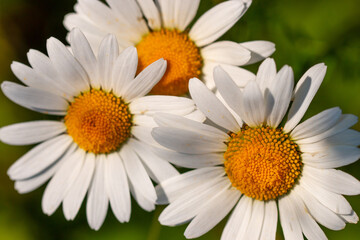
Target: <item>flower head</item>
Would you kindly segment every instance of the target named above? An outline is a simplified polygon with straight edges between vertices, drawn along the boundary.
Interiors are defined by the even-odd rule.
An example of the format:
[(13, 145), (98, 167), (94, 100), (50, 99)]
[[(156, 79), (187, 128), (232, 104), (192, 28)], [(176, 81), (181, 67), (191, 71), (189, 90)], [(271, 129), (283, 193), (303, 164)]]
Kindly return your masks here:
[(246, 70), (235, 67), (256, 62), (272, 54), (275, 50), (274, 43), (263, 41), (255, 41), (238, 44), (230, 41), (224, 41), (214, 42), (233, 26), (241, 17), (251, 5), (251, 1), (226, 1), (209, 10), (197, 20), (191, 28), (188, 27), (196, 15), (200, 0), (162, 0), (158, 1), (146, 0), (137, 1), (133, 0), (124, 1), (106, 0), (108, 6), (97, 0), (79, 0), (75, 7), (75, 13), (71, 13), (65, 16), (64, 24), (69, 31), (74, 27), (79, 27), (88, 38), (93, 49), (97, 49), (103, 37), (108, 33), (115, 34), (119, 42), (119, 48), (134, 46), (138, 49), (139, 60), (138, 71), (142, 70), (157, 59), (164, 58), (168, 64), (166, 72), (157, 85), (150, 92), (154, 94), (173, 95), (183, 95), (188, 93), (188, 80), (193, 77), (201, 77), (210, 88), (214, 88), (213, 73), (213, 67), (220, 64), (229, 74), (237, 79), (243, 79), (237, 84), (242, 86), (249, 80), (254, 78), (253, 74)]
[(58, 40), (50, 38), (47, 43), (49, 57), (35, 50), (29, 50), (28, 57), (31, 67), (15, 62), (11, 66), (14, 73), (26, 86), (4, 81), (1, 86), (4, 94), (15, 103), (35, 111), (51, 115), (64, 116), (62, 121), (45, 120), (14, 124), (0, 129), (0, 140), (8, 144), (21, 145), (40, 143), (15, 162), (8, 171), (10, 178), (15, 181), (15, 188), (21, 193), (27, 193), (37, 188), (50, 179), (43, 196), (42, 203), (43, 212), (50, 215), (63, 203), (63, 209), (66, 219), (70, 220), (74, 219), (87, 192), (87, 216), (90, 227), (97, 230), (102, 224), (106, 216), (109, 203), (115, 215), (120, 222), (129, 222), (131, 209), (130, 192), (142, 208), (148, 211), (153, 210), (156, 198), (156, 193), (151, 179), (158, 182), (178, 174), (175, 168), (152, 153), (151, 146), (157, 144), (151, 137), (151, 129), (156, 125), (152, 118), (155, 112), (168, 112), (200, 120), (202, 116), (190, 99), (178, 97), (160, 96), (145, 96), (162, 77), (166, 69), (166, 60), (159, 59), (147, 67), (136, 76), (138, 59), (136, 48), (132, 47), (127, 48), (119, 54), (118, 43), (113, 35), (106, 36), (100, 45), (97, 56), (95, 56), (87, 40), (80, 30), (76, 29), (70, 32), (71, 42), (71, 52)]
[(248, 83), (243, 90), (239, 89), (226, 72), (220, 66), (214, 69), (215, 82), (223, 103), (199, 79), (191, 79), (189, 85), (190, 93), (197, 106), (217, 127), (212, 126), (168, 114), (159, 114), (154, 118), (160, 127), (153, 129), (154, 139), (170, 150), (159, 149), (156, 153), (177, 165), (196, 169), (161, 182), (157, 189), (159, 197), (158, 203), (171, 203), (158, 218), (162, 224), (171, 226), (190, 221), (184, 235), (188, 238), (198, 237), (210, 230), (233, 209), (222, 235), (221, 240), (244, 239), (275, 239), (279, 211), (281, 225), (286, 239), (303, 239), (302, 233), (309, 239), (327, 239), (317, 222), (330, 229), (337, 230), (344, 228), (346, 223), (356, 223), (359, 219), (343, 195), (356, 195), (360, 193), (360, 181), (342, 171), (333, 169), (356, 162), (360, 156), (360, 133), (349, 128), (357, 122), (357, 116), (342, 113), (338, 107), (328, 109), (300, 123), (306, 111), (317, 91), (325, 75), (326, 68), (324, 64), (315, 65), (306, 72), (294, 88), (293, 70), (288, 66), (284, 66), (278, 73), (273, 59), (267, 59), (261, 64), (255, 80)]

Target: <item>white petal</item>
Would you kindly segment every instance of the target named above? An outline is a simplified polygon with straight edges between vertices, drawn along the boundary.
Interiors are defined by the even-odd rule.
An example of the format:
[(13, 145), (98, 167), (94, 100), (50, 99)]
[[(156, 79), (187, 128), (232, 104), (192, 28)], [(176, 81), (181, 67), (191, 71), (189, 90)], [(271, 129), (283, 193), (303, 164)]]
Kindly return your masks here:
[(123, 161), (128, 177), (133, 187), (139, 192), (147, 199), (150, 201), (155, 202), (157, 197), (156, 198), (156, 193), (153, 185), (144, 167), (139, 158), (134, 151), (130, 145), (126, 144), (122, 147), (120, 152), (120, 156)]
[(72, 142), (72, 138), (67, 135), (60, 135), (60, 136), (53, 138), (38, 145), (32, 149), (16, 161), (9, 169), (7, 173), (12, 180), (20, 180), (24, 179), (29, 178), (39, 173), (45, 169), (59, 159), (69, 146)]
[(334, 169), (320, 169), (311, 167), (306, 165), (303, 170), (303, 175), (311, 178), (315, 181), (321, 186), (332, 192), (340, 194), (349, 195), (356, 195), (360, 194), (360, 183), (357, 179), (346, 173), (342, 171)]
[(287, 197), (293, 202), (293, 206), (300, 224), (303, 232), (307, 239), (320, 239), (327, 240), (327, 239), (324, 233), (313, 218), (312, 217), (307, 210), (301, 198), (295, 194), (291, 194)]
[(199, 110), (197, 109), (192, 112), (183, 116), (185, 116), (185, 118), (195, 121), (200, 122), (204, 122), (206, 120), (206, 116)]
[(124, 92), (123, 90), (125, 86), (127, 86), (135, 77), (136, 72), (138, 64), (138, 58), (137, 51), (135, 47), (128, 47), (120, 53), (114, 64), (113, 69), (112, 76), (112, 80), (114, 84), (113, 89), (114, 93), (118, 95), (119, 96), (123, 96)]
[(223, 167), (205, 167), (190, 171), (183, 174), (173, 177), (162, 182), (156, 187), (156, 191), (158, 196), (157, 204), (167, 204), (174, 201), (178, 198), (190, 191), (200, 186), (203, 187), (200, 189), (206, 189), (211, 186), (218, 181), (220, 177), (224, 176), (225, 172)]
[[(57, 74), (55, 69), (50, 59), (44, 54), (37, 50), (31, 49), (27, 52), (27, 57), (30, 64), (35, 72), (41, 75), (53, 80), (53, 81), (49, 82), (50, 85), (52, 85), (56, 86), (56, 82), (55, 79), (57, 78)], [(24, 73), (27, 73), (25, 69), (20, 69), (22, 68), (19, 66), (27, 67), (27, 66), (20, 63), (14, 62), (13, 62), (11, 66), (12, 69), (17, 77), (22, 81), (26, 74)], [(22, 70), (24, 74), (21, 74)], [(19, 76), (16, 74), (19, 73)]]
[(338, 215), (322, 204), (311, 194), (301, 186), (296, 186), (293, 191), (300, 197), (301, 197), (310, 213), (314, 218), (314, 219), (327, 228), (334, 230), (340, 230), (344, 228), (345, 227), (345, 223)]
[(134, 126), (131, 128), (131, 132), (136, 138), (137, 139), (148, 144), (152, 146), (163, 148), (153, 137), (152, 134), (153, 127), (139, 126)]
[(224, 34), (227, 31), (239, 20), (244, 9), (244, 4), (239, 1), (227, 1), (217, 5), (208, 11), (199, 18), (195, 23), (189, 32), (189, 36), (190, 36), (199, 48), (210, 43), (214, 41)]
[(352, 210), (352, 209), (350, 205), (345, 198), (341, 195), (331, 192), (320, 186), (314, 181), (312, 179), (305, 177), (307, 176), (302, 176), (300, 183), (300, 186), (307, 190), (309, 192), (320, 202), (325, 206), (336, 213), (341, 214), (350, 214)]
[(116, 218), (121, 222), (128, 222), (130, 218), (131, 210), (131, 206), (130, 191), (127, 177), (124, 166), (122, 160), (118, 154), (119, 153), (113, 153), (108, 155), (106, 164), (105, 169), (105, 184), (107, 193), (109, 197), (111, 207)]
[(63, 209), (64, 215), (67, 220), (73, 220), (76, 216), (79, 210), (87, 192), (91, 182), (93, 175), (95, 167), (95, 155), (88, 152), (85, 156), (84, 163), (78, 175), (72, 184), (63, 201)]
[(350, 114), (343, 114), (338, 122), (335, 126), (324, 132), (315, 136), (303, 139), (297, 141), (298, 144), (309, 143), (313, 143), (322, 140), (346, 130), (352, 126), (357, 123), (358, 119), (357, 116)]
[(247, 65), (252, 64), (259, 61), (263, 60), (263, 59), (268, 57), (274, 53), (275, 51), (275, 44), (271, 42), (267, 41), (248, 41), (250, 42), (244, 42), (239, 44), (243, 47), (244, 47), (250, 51), (251, 51), (251, 56), (250, 60), (245, 64)]
[(153, 116), (143, 115), (134, 114), (132, 120), (134, 125), (139, 126), (150, 128), (153, 128), (158, 126), (155, 122)]
[(202, 211), (204, 205), (211, 201), (212, 198), (220, 192), (228, 188), (231, 183), (228, 178), (217, 179), (219, 180), (211, 186), (209, 186), (205, 189), (201, 186), (192, 189), (186, 193), (182, 195), (169, 205), (163, 210), (159, 217), (159, 222), (163, 225), (169, 226), (173, 226), (181, 224), (188, 221), (194, 217)]
[(341, 109), (337, 107), (325, 110), (318, 114), (308, 119), (294, 128), (290, 135), (295, 140), (297, 140), (311, 137), (322, 133), (328, 130), (333, 127), (338, 121), (341, 116)]
[(136, 201), (140, 207), (149, 212), (154, 210), (155, 209), (155, 205), (153, 201), (150, 200), (140, 192), (140, 189), (135, 189), (130, 180), (129, 182), (130, 190), (131, 194)]
[(85, 153), (82, 149), (77, 149), (77, 150), (63, 159), (64, 162), (49, 183), (46, 188), (42, 200), (42, 209), (45, 214), (49, 215), (53, 214), (60, 204), (66, 195), (68, 191), (74, 182), (80, 171), (84, 161)]
[(327, 149), (327, 151), (322, 151), (311, 153), (303, 153), (302, 156), (304, 163), (317, 168), (334, 168), (348, 165), (357, 161), (360, 157), (360, 149), (354, 146), (338, 145)]
[(274, 127), (277, 127), (281, 122), (284, 116), (288, 109), (291, 98), (294, 85), (294, 76), (292, 68), (285, 65), (278, 73), (273, 80), (269, 82), (268, 91), (265, 90), (266, 107), (267, 107), (266, 111), (267, 117), (267, 125)]
[(203, 48), (201, 48), (201, 56), (202, 56), (204, 60), (208, 60), (220, 63), (228, 64), (233, 65), (240, 66), (244, 64), (249, 61), (250, 57), (250, 51), (238, 44), (234, 42), (228, 41), (220, 41), (209, 45)]
[(263, 201), (260, 201), (254, 200), (253, 204), (252, 209), (251, 217), (246, 232), (244, 239), (259, 239), (261, 233), (261, 229), (262, 229), (265, 211), (265, 205)]
[[(75, 28), (79, 28), (82, 31), (89, 41), (93, 51), (96, 52), (99, 45), (101, 41), (106, 35), (107, 34), (106, 30), (94, 24), (92, 20), (87, 17), (85, 13), (70, 13), (65, 15), (63, 23), (65, 27), (68, 31), (70, 31)], [(91, 44), (91, 42), (88, 38), (89, 34), (95, 36), (100, 40), (95, 44)], [(77, 9), (78, 5), (79, 4), (75, 4), (75, 9)], [(69, 39), (69, 35), (68, 33), (67, 39)], [(96, 49), (94, 48), (96, 45)]]
[[(192, 20), (193, 20), (197, 12), (199, 6), (200, 0), (175, 0), (177, 1), (173, 1), (175, 5), (174, 6), (174, 27), (180, 31), (184, 31)], [(173, 2), (171, 1), (167, 1), (165, 0), (165, 2)]]
[(277, 227), (278, 215), (277, 205), (275, 200), (272, 200), (265, 202), (265, 212), (263, 224), (261, 232), (260, 239), (267, 240), (275, 240), (276, 238), (276, 231)]
[(167, 63), (164, 59), (160, 59), (151, 64), (138, 74), (134, 80), (130, 82), (127, 86), (124, 86), (124, 95), (123, 97), (126, 102), (130, 102), (134, 99), (137, 98), (142, 97), (148, 93), (158, 82), (163, 76), (166, 70)]
[(86, 72), (80, 64), (63, 44), (58, 40), (54, 38), (50, 38), (47, 42), (47, 48), (48, 54), (62, 81), (62, 84), (71, 90), (71, 93), (75, 96), (79, 94), (79, 92), (89, 90), (89, 80), (88, 76)]
[(145, 114), (151, 116), (157, 112), (163, 112), (170, 113), (178, 115), (185, 115), (191, 113), (195, 108), (194, 102), (190, 99), (182, 97), (170, 96), (162, 96), (150, 95), (152, 96), (147, 96), (135, 99), (129, 104), (129, 108), (132, 114)]
[(303, 239), (302, 230), (294, 208), (294, 203), (286, 196), (283, 197), (278, 200), (279, 204), (279, 208), (280, 220), (285, 239)]
[(343, 214), (339, 216), (346, 221), (348, 223), (356, 224), (359, 220), (359, 218), (355, 212), (353, 211), (349, 214)]
[(260, 87), (263, 93), (265, 93), (265, 90), (269, 87), (270, 83), (273, 83), (277, 73), (275, 61), (271, 58), (266, 58), (260, 65), (258, 71), (256, 75), (256, 81)]
[(262, 93), (261, 92), (260, 88), (256, 82), (254, 81), (250, 81), (246, 86), (243, 92), (243, 97), (241, 102), (242, 108), (241, 107), (241, 112), (239, 112), (241, 119), (251, 127), (257, 127), (262, 125), (265, 119), (265, 101)]
[(226, 152), (226, 147), (225, 142), (219, 141), (215, 138), (211, 138), (207, 135), (202, 134), (186, 130), (175, 128), (164, 128), (154, 128), (152, 132), (153, 138), (160, 144), (165, 147), (182, 153), (199, 154), (215, 152)]
[(360, 144), (360, 132), (359, 132), (355, 130), (349, 129), (335, 135), (333, 135), (327, 138), (320, 142), (323, 142), (330, 145), (346, 145), (359, 146)]
[(229, 135), (222, 131), (216, 128), (209, 125), (198, 122), (188, 119), (184, 117), (166, 113), (157, 113), (154, 118), (159, 127), (173, 127), (177, 128), (194, 132), (205, 135), (212, 139), (217, 139), (220, 141), (224, 141), (222, 142), (228, 141), (229, 137)]
[(192, 78), (189, 82), (189, 91), (193, 100), (196, 104), (199, 109), (212, 121), (218, 125), (227, 129), (233, 132), (237, 132), (240, 128), (240, 127), (233, 116), (215, 95), (198, 79)]
[(112, 78), (113, 71), (113, 67), (115, 62), (118, 57), (119, 53), (119, 49), (117, 41), (115, 36), (113, 35), (109, 35), (105, 38), (104, 38), (99, 47), (98, 56), (98, 63), (97, 67), (98, 67), (99, 78), (100, 84), (104, 90), (109, 91), (115, 86), (115, 83)]
[(250, 198), (243, 195), (230, 217), (226, 225), (221, 237), (221, 240), (226, 240), (243, 239), (251, 217), (252, 211), (252, 206), (253, 200)]
[(158, 183), (163, 181), (171, 177), (179, 175), (178, 171), (169, 163), (155, 154), (150, 146), (144, 143), (134, 140), (136, 139), (131, 139), (130, 138), (129, 143), (131, 145), (142, 161), (150, 176), (154, 181)]
[(204, 234), (210, 230), (222, 220), (231, 210), (239, 199), (241, 195), (240, 191), (236, 189), (225, 189), (218, 192), (207, 204), (202, 206), (202, 208), (199, 213), (191, 222), (186, 229), (184, 234), (186, 238), (195, 238), (200, 236)]
[(314, 66), (309, 69), (301, 78), (298, 82), (295, 88), (294, 93), (294, 100), (288, 114), (288, 118), (286, 123), (284, 127), (284, 132), (289, 132), (300, 122), (306, 111), (311, 102), (320, 86), (325, 75), (327, 67), (322, 63)]
[(65, 115), (66, 110), (68, 106), (67, 102), (64, 98), (42, 90), (29, 87), (25, 87), (21, 85), (11, 82), (4, 81), (1, 85), (1, 88), (5, 96), (6, 96), (11, 100), (17, 104), (29, 109), (40, 112), (48, 114), (57, 115)]
[(137, 1), (140, 6), (143, 13), (147, 20), (147, 22), (151, 29), (155, 30), (159, 30), (161, 27), (161, 23), (160, 14), (158, 9), (153, 0), (137, 0)]
[(49, 121), (43, 120), (45, 121), (36, 121), (20, 123), (15, 124), (3, 127), (0, 130), (0, 140), (5, 143), (12, 145), (25, 145), (32, 144), (44, 141), (48, 139), (56, 136), (66, 131), (66, 127), (63, 122), (55, 121)]
[(93, 178), (89, 191), (87, 199), (86, 210), (87, 219), (89, 224), (90, 228), (97, 230), (100, 228), (104, 221), (107, 213), (108, 207), (108, 196), (106, 191), (105, 182), (105, 165), (108, 158), (104, 155), (98, 155), (96, 159), (96, 163), (95, 170)]
[(70, 33), (70, 37), (71, 49), (75, 57), (86, 71), (89, 77), (90, 82), (92, 87), (94, 88), (98, 88), (100, 87), (98, 71), (97, 66), (97, 60), (94, 54), (88, 41), (84, 35), (78, 28), (74, 28)]

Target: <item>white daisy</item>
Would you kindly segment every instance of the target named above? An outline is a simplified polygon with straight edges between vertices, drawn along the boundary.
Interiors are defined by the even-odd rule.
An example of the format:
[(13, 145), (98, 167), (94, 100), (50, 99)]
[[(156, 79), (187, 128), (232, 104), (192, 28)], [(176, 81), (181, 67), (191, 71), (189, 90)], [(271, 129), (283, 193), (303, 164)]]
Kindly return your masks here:
[[(222, 234), (221, 240), (246, 239), (275, 239), (279, 207), (280, 221), (286, 239), (303, 239), (303, 233), (307, 239), (327, 239), (317, 222), (332, 230), (344, 229), (346, 223), (357, 223), (358, 217), (343, 195), (356, 195), (360, 193), (360, 181), (342, 171), (333, 169), (356, 162), (360, 156), (360, 133), (349, 128), (357, 122), (357, 116), (342, 113), (337, 107), (326, 110), (299, 124), (322, 81), (327, 67), (323, 64), (318, 64), (308, 70), (299, 81), (294, 90), (293, 70), (288, 66), (284, 66), (277, 74), (275, 63), (272, 59), (267, 59), (260, 67), (255, 81), (250, 81), (242, 92), (220, 67), (215, 68), (214, 73), (216, 85), (223, 98), (237, 115), (233, 115), (207, 87), (197, 79), (191, 79), (189, 85), (190, 93), (198, 108), (213, 122), (221, 127), (218, 128), (169, 114), (160, 114), (154, 118), (160, 127), (153, 130), (152, 134), (156, 141), (171, 150), (158, 150), (157, 154), (180, 166), (196, 169), (163, 181), (157, 188), (159, 198), (158, 202), (162, 204), (171, 203), (160, 215), (159, 220), (162, 224), (172, 226), (191, 221), (184, 234), (188, 238), (199, 237), (211, 229), (233, 209), (232, 213)], [(287, 120), (281, 124), (287, 111)], [(289, 108), (292, 97), (293, 101)]]
[(187, 28), (196, 15), (200, 0), (129, 0), (125, 1), (111, 0), (106, 0), (108, 6), (98, 0), (79, 0), (74, 8), (76, 12), (65, 15), (64, 24), (69, 31), (74, 27), (79, 27), (87, 37), (93, 49), (97, 49), (103, 37), (108, 33), (114, 34), (119, 41), (119, 47), (124, 48), (130, 46), (136, 46), (139, 58), (138, 72), (159, 58), (164, 58), (169, 64), (163, 79), (151, 90), (151, 94), (180, 95), (188, 93), (188, 80), (193, 77), (201, 77), (210, 89), (214, 87), (213, 72), (213, 67), (220, 64), (234, 79), (239, 79), (238, 85), (242, 86), (249, 80), (255, 78), (254, 74), (244, 69), (236, 67), (256, 62), (272, 54), (275, 50), (275, 44), (265, 41), (255, 41), (240, 43), (225, 41), (214, 42), (232, 27), (246, 11), (250, 5), (252, 1), (226, 1), (217, 5), (208, 11), (197, 20), (191, 28)]
[(58, 39), (50, 38), (47, 42), (47, 49), (49, 57), (35, 50), (29, 50), (28, 57), (31, 67), (15, 62), (11, 66), (14, 73), (26, 86), (4, 81), (1, 86), (4, 94), (12, 101), (26, 108), (42, 113), (65, 117), (61, 121), (36, 121), (16, 124), (0, 128), (0, 140), (13, 145), (40, 144), (33, 148), (10, 167), (8, 174), (15, 183), (15, 188), (21, 193), (27, 193), (37, 188), (51, 178), (43, 195), (42, 206), (44, 213), (51, 215), (63, 202), (63, 209), (66, 219), (70, 220), (74, 219), (87, 192), (87, 218), (91, 228), (98, 230), (106, 217), (109, 201), (113, 212), (120, 222), (129, 222), (131, 209), (130, 192), (142, 208), (148, 211), (153, 210), (156, 197), (156, 193), (151, 179), (158, 182), (178, 174), (175, 168), (151, 152), (150, 145), (156, 144), (151, 135), (151, 128), (156, 125), (152, 118), (153, 113), (160, 111), (168, 112), (200, 120), (202, 116), (190, 99), (172, 96), (145, 96), (164, 74), (166, 67), (166, 60), (160, 59), (146, 68), (135, 77), (138, 62), (136, 48), (130, 47), (119, 54), (116, 38), (112, 34), (105, 38), (100, 45), (97, 57), (93, 53), (88, 42), (80, 30), (75, 29), (70, 33), (72, 54)]

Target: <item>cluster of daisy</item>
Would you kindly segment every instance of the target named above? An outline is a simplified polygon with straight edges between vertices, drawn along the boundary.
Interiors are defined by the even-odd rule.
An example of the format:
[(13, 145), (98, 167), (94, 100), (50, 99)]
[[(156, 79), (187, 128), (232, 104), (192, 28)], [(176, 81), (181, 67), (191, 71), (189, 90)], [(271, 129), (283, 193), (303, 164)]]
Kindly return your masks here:
[[(326, 65), (318, 64), (310, 68), (295, 85), (292, 68), (286, 65), (278, 71), (273, 59), (268, 58), (275, 50), (275, 44), (265, 41), (254, 41), (242, 43), (227, 41), (215, 41), (234, 25), (249, 8), (251, 1), (232, 0), (224, 1), (206, 12), (189, 28), (196, 14), (200, 0), (106, 0), (107, 5), (98, 0), (77, 0), (75, 12), (65, 16), (64, 24), (68, 31), (68, 47), (53, 37), (47, 40), (47, 55), (32, 49), (27, 54), (31, 67), (15, 62), (11, 66), (12, 71), (24, 85), (8, 82), (1, 83), (2, 92), (12, 101), (28, 109), (54, 116), (59, 120), (45, 120), (14, 124), (0, 128), (0, 139), (5, 143), (15, 145), (38, 144), (13, 164), (8, 171), (9, 178), (15, 181), (15, 189), (20, 193), (30, 192), (48, 181), (42, 200), (42, 210), (50, 216), (61, 204), (66, 219), (74, 220), (87, 194), (86, 210), (88, 222), (92, 229), (98, 230), (104, 222), (109, 205), (119, 222), (129, 222), (131, 211), (131, 195), (144, 210), (153, 211), (156, 204), (169, 204), (159, 216), (160, 224), (172, 226), (190, 222), (185, 232), (186, 238), (196, 238), (206, 233), (232, 211), (221, 237), (222, 240), (245, 239), (274, 239), (279, 217), (285, 239), (327, 239), (318, 223), (332, 230), (344, 229), (346, 223), (357, 223), (358, 217), (343, 195), (360, 195), (360, 182), (349, 174), (335, 169), (357, 161), (360, 156), (360, 133), (349, 128), (357, 122), (357, 116), (342, 113), (336, 106), (301, 122), (326, 73)], [(240, 67), (263, 60), (256, 75)], [(175, 166), (194, 169), (180, 174)]]

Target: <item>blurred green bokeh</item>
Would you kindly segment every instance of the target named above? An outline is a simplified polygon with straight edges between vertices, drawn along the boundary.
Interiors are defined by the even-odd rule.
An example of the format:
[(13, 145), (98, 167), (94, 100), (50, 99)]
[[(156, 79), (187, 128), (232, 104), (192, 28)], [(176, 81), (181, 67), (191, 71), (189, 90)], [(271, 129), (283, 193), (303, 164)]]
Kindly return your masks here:
[[(344, 113), (351, 113), (360, 116), (360, 10), (358, 0), (302, 0), (275, 0), (271, 1), (255, 1), (240, 21), (221, 38), (241, 42), (252, 40), (268, 40), (276, 43), (277, 52), (273, 55), (279, 68), (286, 63), (294, 68), (296, 81), (310, 66), (323, 61), (328, 67), (327, 75), (306, 116), (307, 118), (325, 109), (340, 105)], [(132, 200), (132, 214), (130, 223), (122, 224), (118, 223), (110, 211), (102, 228), (97, 233), (87, 226), (84, 203), (75, 221), (71, 222), (65, 220), (61, 208), (50, 217), (43, 214), (41, 210), (41, 199), (44, 187), (24, 195), (18, 194), (13, 187), (13, 183), (6, 174), (8, 167), (31, 147), (10, 146), (0, 143), (0, 239), (30, 240), (35, 239), (90, 239), (157, 240), (178, 240), (185, 239), (183, 235), (186, 225), (172, 228), (159, 226), (157, 218), (163, 207), (158, 207), (155, 212), (149, 213), (142, 210)], [(68, 12), (72, 12), (75, 1), (71, 0), (54, 1), (40, 0), (0, 0), (0, 80), (18, 81), (11, 72), (10, 65), (13, 60), (27, 63), (26, 53), (30, 47), (45, 52), (46, 39), (53, 36), (65, 42), (66, 31), (62, 25), (63, 16)], [(11, 102), (0, 92), (0, 127), (13, 123), (48, 118), (43, 115), (29, 111)], [(358, 239), (360, 235), (360, 226), (348, 224), (344, 230), (338, 232), (324, 229), (329, 239)], [(219, 239), (225, 223), (223, 220), (218, 226), (199, 239), (206, 240)], [(360, 180), (360, 162), (342, 168)], [(220, 1), (202, 0), (197, 17)], [(356, 212), (360, 213), (360, 197), (347, 197)], [(258, 64), (247, 67), (251, 71), (256, 72)], [(279, 227), (278, 239), (283, 239)], [(354, 128), (360, 130), (359, 122)]]

